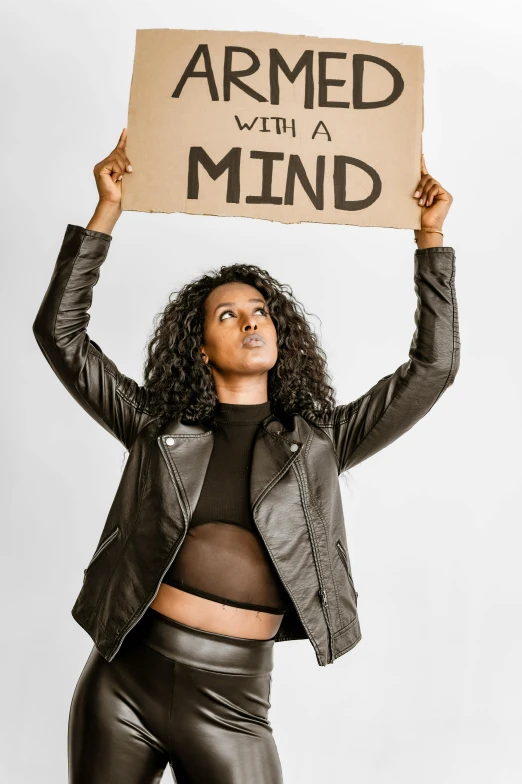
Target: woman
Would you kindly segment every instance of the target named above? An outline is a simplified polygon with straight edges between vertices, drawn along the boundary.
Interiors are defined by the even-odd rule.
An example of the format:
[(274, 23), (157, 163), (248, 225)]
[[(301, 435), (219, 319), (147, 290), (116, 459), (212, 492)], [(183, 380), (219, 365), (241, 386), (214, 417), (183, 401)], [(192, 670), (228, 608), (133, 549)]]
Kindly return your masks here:
[(92, 296), (121, 208), (121, 180), (132, 168), (126, 154), (126, 128), (114, 150), (94, 168), (100, 203), (86, 229), (69, 224), (48, 288), (33, 327), (39, 346), (59, 378), (86, 411), (130, 451), (119, 487), (72, 613), (95, 642), (75, 689), (69, 719), (69, 782), (75, 784), (159, 782), (168, 763), (178, 782), (273, 784), (282, 781), (281, 766), (268, 717), (274, 642), (309, 638), (321, 667), (336, 660), (361, 640), (355, 589), (348, 555), (338, 476), (392, 442), (424, 416), (456, 377), (460, 356), (453, 249), (442, 245), (442, 227), (453, 197), (423, 167), (415, 197), (422, 208), (422, 228), (415, 232), (416, 328), (407, 361), (354, 402), (336, 406), (323, 353), (290, 290), (255, 265), (234, 264), (187, 284), (167, 306), (150, 341), (142, 387), (122, 373), (86, 333)]

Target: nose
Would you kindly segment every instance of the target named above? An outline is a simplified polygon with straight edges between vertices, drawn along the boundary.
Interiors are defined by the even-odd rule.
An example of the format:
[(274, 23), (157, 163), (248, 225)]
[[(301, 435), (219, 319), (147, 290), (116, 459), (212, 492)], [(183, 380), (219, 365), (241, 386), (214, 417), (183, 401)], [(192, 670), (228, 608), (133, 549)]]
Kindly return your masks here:
[(253, 318), (243, 326), (246, 331), (252, 329), (257, 330), (258, 328), (256, 321)]

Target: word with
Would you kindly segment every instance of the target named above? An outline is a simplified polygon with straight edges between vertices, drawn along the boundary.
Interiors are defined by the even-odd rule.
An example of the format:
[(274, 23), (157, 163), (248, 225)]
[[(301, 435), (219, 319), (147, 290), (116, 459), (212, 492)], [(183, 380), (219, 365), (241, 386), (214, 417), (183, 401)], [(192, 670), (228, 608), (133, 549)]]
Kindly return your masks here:
[[(240, 130), (247, 128), (248, 131), (252, 130), (258, 119), (262, 121), (263, 126), (262, 128), (258, 128), (259, 132), (271, 132), (271, 129), (266, 127), (266, 122), (271, 119), (271, 120), (275, 120), (276, 134), (286, 133), (288, 120), (282, 117), (255, 117), (251, 124), (241, 122), (237, 115), (235, 115), (236, 122)], [(290, 122), (292, 132), (292, 136), (295, 137), (296, 133), (295, 121), (293, 118)], [(283, 125), (283, 130), (281, 131), (281, 121)]]

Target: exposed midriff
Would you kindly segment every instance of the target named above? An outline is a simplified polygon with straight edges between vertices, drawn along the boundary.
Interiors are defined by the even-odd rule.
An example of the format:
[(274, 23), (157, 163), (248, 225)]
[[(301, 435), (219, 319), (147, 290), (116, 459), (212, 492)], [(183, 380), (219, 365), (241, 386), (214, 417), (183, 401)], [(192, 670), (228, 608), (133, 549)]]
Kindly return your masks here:
[(250, 405), (228, 404), (218, 402), (215, 413), (214, 444), (201, 492), (182, 545), (169, 569), (151, 606), (158, 611), (182, 623), (222, 634), (257, 639), (269, 639), (276, 634), (285, 612), (291, 607), (290, 600), (253, 519), (250, 506), (249, 481), (253, 445), (257, 429), (270, 412), (270, 402)]

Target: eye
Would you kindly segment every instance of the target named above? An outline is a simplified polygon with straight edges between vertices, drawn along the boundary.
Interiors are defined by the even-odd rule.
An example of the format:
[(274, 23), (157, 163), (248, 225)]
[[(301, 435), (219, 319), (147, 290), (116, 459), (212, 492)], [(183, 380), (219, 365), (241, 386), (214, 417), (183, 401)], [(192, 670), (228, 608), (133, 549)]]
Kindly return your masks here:
[[(226, 314), (230, 313), (234, 316), (233, 311), (229, 310), (222, 312), (219, 318), (219, 322), (225, 319), (223, 318)], [(264, 307), (260, 306), (261, 307), (256, 308), (256, 312), (261, 311), (264, 316), (268, 316), (268, 312)]]

